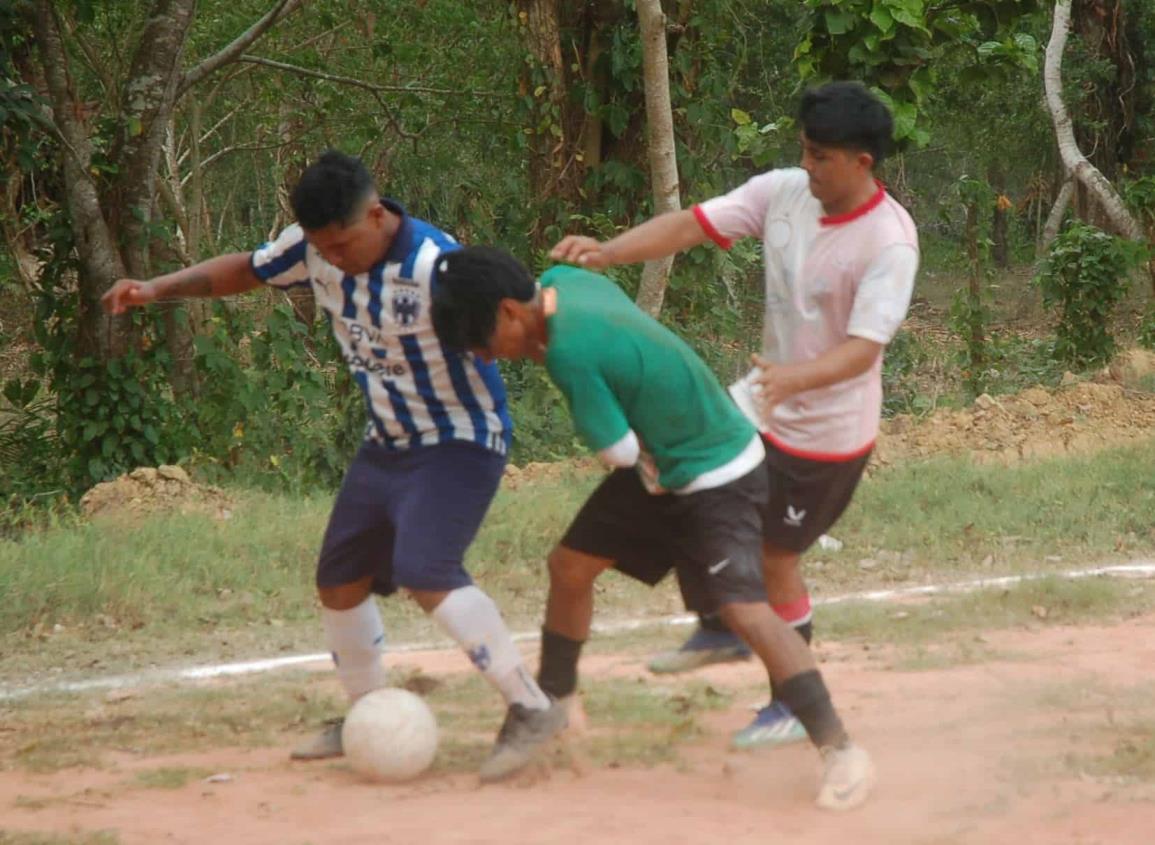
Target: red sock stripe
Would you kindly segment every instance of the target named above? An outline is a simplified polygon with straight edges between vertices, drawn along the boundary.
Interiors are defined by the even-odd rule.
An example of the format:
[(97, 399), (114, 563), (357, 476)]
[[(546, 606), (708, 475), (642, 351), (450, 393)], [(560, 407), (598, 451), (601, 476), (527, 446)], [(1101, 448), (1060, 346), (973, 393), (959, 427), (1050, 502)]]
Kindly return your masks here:
[(807, 594), (788, 604), (773, 605), (773, 609), (781, 619), (791, 625), (799, 625), (809, 621), (812, 614), (811, 600)]

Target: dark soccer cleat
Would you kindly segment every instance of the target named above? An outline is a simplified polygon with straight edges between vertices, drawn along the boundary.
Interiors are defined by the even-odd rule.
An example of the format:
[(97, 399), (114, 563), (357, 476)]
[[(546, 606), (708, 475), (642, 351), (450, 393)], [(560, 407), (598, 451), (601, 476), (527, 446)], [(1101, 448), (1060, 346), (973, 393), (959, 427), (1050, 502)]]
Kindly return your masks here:
[(532, 710), (519, 703), (510, 705), (492, 751), (479, 770), (481, 781), (485, 783), (501, 780), (515, 773), (529, 763), (550, 740), (562, 732), (567, 726), (567, 706), (562, 702), (551, 699), (551, 706), (544, 710)]
[(649, 670), (656, 674), (673, 674), (689, 671), (715, 663), (746, 660), (751, 657), (751, 650), (739, 637), (728, 631), (715, 631), (698, 627), (679, 649), (661, 653), (652, 658), (648, 665)]
[(342, 717), (327, 721), (319, 733), (304, 741), (291, 751), (290, 758), (296, 760), (308, 760), (325, 759), (343, 756), (342, 730), (344, 721)]

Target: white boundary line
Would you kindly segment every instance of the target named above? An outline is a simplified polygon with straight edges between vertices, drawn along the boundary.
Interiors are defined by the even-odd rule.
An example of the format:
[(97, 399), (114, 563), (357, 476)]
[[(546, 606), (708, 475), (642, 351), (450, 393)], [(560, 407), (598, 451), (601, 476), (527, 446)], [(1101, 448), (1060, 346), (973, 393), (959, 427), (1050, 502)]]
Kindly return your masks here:
[[(11, 701), (40, 694), (84, 692), (94, 690), (165, 684), (258, 673), (329, 660), (329, 653), (315, 653), (223, 664), (152, 670), (133, 674), (97, 677), (73, 681), (46, 682), (22, 686), (0, 686), (0, 702)], [(1036, 573), (976, 579), (958, 582), (859, 592), (814, 600), (816, 607), (853, 602), (884, 602), (900, 599), (947, 594), (963, 594), (985, 589), (1014, 586), (1022, 583), (1055, 577), (1065, 580), (1076, 580), (1102, 576), (1140, 579), (1155, 578), (1155, 562), (1142, 561), (1123, 565), (1104, 566), (1056, 573)], [(696, 614), (682, 614), (677, 616), (629, 620), (592, 626), (595, 633), (614, 634), (654, 627), (690, 625), (696, 621)], [(452, 640), (397, 643), (387, 649), (387, 653), (408, 653), (453, 647)], [(514, 635), (514, 640), (520, 642), (535, 641), (540, 638), (540, 632), (523, 632)]]

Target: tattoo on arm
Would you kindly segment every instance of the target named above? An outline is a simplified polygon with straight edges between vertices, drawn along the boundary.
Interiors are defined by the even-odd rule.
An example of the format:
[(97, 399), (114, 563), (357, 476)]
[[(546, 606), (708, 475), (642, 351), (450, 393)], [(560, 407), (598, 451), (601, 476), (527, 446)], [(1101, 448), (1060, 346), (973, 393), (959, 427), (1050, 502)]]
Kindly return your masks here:
[(194, 272), (176, 281), (169, 286), (163, 298), (167, 299), (193, 297), (210, 297), (213, 293), (211, 276), (202, 272)]

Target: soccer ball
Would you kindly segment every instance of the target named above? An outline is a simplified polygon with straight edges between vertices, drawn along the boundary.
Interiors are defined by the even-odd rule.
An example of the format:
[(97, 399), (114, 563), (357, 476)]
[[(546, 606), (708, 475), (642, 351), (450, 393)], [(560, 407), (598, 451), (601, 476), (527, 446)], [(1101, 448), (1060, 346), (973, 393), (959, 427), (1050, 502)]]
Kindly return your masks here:
[(401, 781), (413, 778), (425, 771), (433, 761), (438, 745), (438, 728), (435, 716), (421, 697), (404, 689), (388, 688), (370, 692), (356, 701), (346, 716), (342, 730), (342, 742), (345, 755), (352, 768), (360, 774), (374, 781)]

